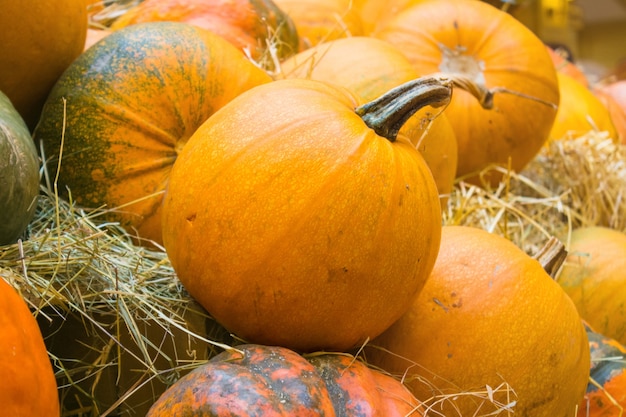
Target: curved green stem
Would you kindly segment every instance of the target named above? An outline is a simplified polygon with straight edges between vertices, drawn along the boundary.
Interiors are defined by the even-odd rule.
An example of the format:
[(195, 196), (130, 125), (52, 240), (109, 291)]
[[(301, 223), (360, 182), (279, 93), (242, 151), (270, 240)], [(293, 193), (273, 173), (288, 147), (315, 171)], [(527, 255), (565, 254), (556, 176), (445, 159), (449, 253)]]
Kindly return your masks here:
[(392, 142), (396, 140), (399, 130), (413, 114), (425, 106), (439, 107), (447, 105), (451, 101), (452, 91), (452, 82), (441, 77), (426, 76), (405, 83), (391, 90), (374, 100), (357, 107), (355, 111), (369, 127), (373, 129), (377, 134), (386, 138)]

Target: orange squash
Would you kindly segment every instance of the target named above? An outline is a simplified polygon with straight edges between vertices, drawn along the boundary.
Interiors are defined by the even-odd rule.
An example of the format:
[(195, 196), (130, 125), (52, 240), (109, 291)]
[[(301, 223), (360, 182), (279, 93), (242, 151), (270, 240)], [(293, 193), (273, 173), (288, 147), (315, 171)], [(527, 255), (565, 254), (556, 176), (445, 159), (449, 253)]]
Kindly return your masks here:
[(389, 417), (422, 416), (417, 411), (419, 404), (402, 383), (383, 373), (369, 368), (356, 358), (345, 354), (323, 354), (304, 357), (284, 347), (246, 344), (221, 353), (175, 382), (155, 403), (148, 412), (147, 417), (259, 416), (348, 417)]
[(90, 48), (73, 63), (59, 80), (50, 94), (43, 110), (41, 120), (34, 133), (35, 140), (43, 142), (51, 179), (56, 175), (60, 155), (59, 189), (64, 196), (70, 195), (80, 206), (91, 208), (105, 207), (108, 211), (107, 218), (120, 224), (143, 241), (161, 243), (161, 201), (172, 164), (188, 139), (205, 120), (237, 95), (253, 86), (272, 81), (268, 74), (250, 62), (241, 51), (222, 38), (204, 29), (177, 22), (154, 22), (134, 25), (114, 32)]
[(358, 12), (353, 6), (352, 0), (274, 0), (278, 6), (290, 16), (293, 21), (300, 39), (300, 51), (324, 42), (346, 37), (364, 35), (364, 29)]
[(607, 132), (610, 137), (617, 141), (617, 132), (613, 123), (608, 109), (592, 91), (572, 77), (563, 73), (558, 73), (558, 78), (561, 100), (555, 121), (550, 133), (550, 140), (556, 140), (579, 136), (592, 130)]
[(41, 333), (37, 323), (24, 299), (4, 279), (0, 278), (0, 327), (2, 331), (0, 335), (0, 374), (4, 377), (0, 378), (0, 401), (3, 415), (14, 417), (28, 417), (41, 416), (60, 417), (60, 406), (56, 381), (51, 362)]
[[(480, 183), (476, 175), (492, 164), (503, 165), (519, 172), (539, 151), (549, 136), (559, 101), (559, 92), (555, 68), (542, 41), (524, 25), (509, 14), (481, 1), (469, 0), (426, 0), (411, 4), (379, 26), (372, 36), (388, 41), (406, 54), (420, 75), (439, 73), (458, 80), (459, 84), (478, 94), (474, 95), (457, 87), (450, 104), (445, 111), (455, 131), (459, 149), (457, 176)], [(492, 171), (484, 179), (494, 184), (502, 178)]]
[(171, 21), (188, 23), (211, 31), (223, 37), (238, 48), (247, 52), (254, 60), (261, 60), (270, 43), (275, 47), (278, 58), (283, 58), (296, 52), (299, 46), (297, 33), (294, 25), (290, 17), (277, 7), (273, 0), (144, 0), (135, 6), (129, 9), (111, 24), (111, 29), (116, 30), (133, 24), (157, 21)]
[(449, 101), (451, 89), (431, 79), (419, 79), (362, 106), (350, 93), (319, 80), (289, 79), (258, 86), (238, 96), (207, 120), (193, 135), (175, 163), (163, 205), (163, 244), (182, 284), (226, 329), (250, 343), (284, 346), (302, 352), (321, 350), (347, 350), (380, 333), (403, 313), (424, 284), (437, 254), (441, 223), (441, 211), (436, 184), (422, 156), (400, 131), (401, 123), (422, 106), (438, 102), (442, 105)]
[(87, 9), (85, 0), (28, 0), (24, 1), (0, 0), (0, 80), (0, 91), (7, 95), (24, 120), (31, 131), (37, 122), (44, 102), (53, 85), (63, 72), (83, 51), (87, 29)]
[(590, 354), (586, 333), (573, 303), (537, 260), (528, 255), (507, 239), (481, 229), (465, 226), (443, 226), (441, 245), (436, 264), (426, 284), (408, 312), (371, 343), (366, 352), (368, 362), (392, 373), (404, 376), (406, 383), (419, 400), (446, 416), (495, 415), (514, 402), (513, 415), (544, 417), (572, 417), (585, 394), (590, 368)]
[(624, 272), (626, 268), (626, 233), (606, 227), (593, 226), (577, 228), (572, 232), (568, 258), (557, 278), (560, 285), (573, 301), (583, 319), (598, 332), (623, 344), (626, 344), (626, 295), (623, 290), (626, 283), (626, 276)]
[[(289, 78), (306, 78), (324, 81), (347, 88), (358, 96), (362, 103), (372, 100), (389, 90), (413, 79), (418, 78), (418, 74), (402, 52), (386, 42), (372, 37), (354, 36), (321, 43), (286, 60), (281, 65), (283, 74)], [(442, 110), (426, 106), (420, 110), (405, 123), (401, 130), (423, 155), (432, 172), (444, 207), (455, 182), (458, 153), (456, 139), (450, 123)]]

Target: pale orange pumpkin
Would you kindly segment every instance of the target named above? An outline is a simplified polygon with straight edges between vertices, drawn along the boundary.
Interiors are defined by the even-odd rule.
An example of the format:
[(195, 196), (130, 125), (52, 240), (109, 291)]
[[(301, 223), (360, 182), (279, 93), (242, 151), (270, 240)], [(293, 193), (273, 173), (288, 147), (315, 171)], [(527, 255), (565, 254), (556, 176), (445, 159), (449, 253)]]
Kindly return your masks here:
[[(283, 75), (288, 78), (306, 78), (324, 81), (346, 88), (357, 95), (361, 103), (370, 101), (391, 89), (418, 77), (417, 72), (402, 52), (387, 42), (372, 37), (354, 36), (321, 43), (286, 60), (281, 64)], [(423, 155), (432, 172), (444, 206), (453, 187), (456, 175), (458, 149), (454, 132), (450, 123), (442, 110), (427, 106), (420, 110), (405, 123), (401, 130)]]
[(592, 130), (606, 132), (609, 136), (617, 141), (617, 133), (608, 109), (596, 95), (588, 88), (567, 74), (561, 73), (557, 74), (561, 99), (556, 118), (550, 132), (550, 140), (556, 140), (579, 136)]
[(451, 88), (433, 79), (419, 79), (362, 106), (348, 91), (320, 81), (292, 78), (257, 86), (237, 97), (209, 118), (192, 136), (175, 163), (163, 204), (163, 244), (182, 284), (227, 330), (252, 343), (284, 346), (298, 351), (347, 350), (376, 336), (402, 315), (424, 284), (435, 261), (441, 228), (441, 211), (436, 184), (422, 156), (399, 130), (403, 122), (421, 106), (437, 102), (442, 106), (450, 100)]
[(618, 140), (623, 144), (626, 144), (626, 80), (619, 80), (617, 81), (595, 85), (592, 91), (608, 109), (614, 126), (616, 130)]
[[(459, 148), (458, 176), (477, 181), (476, 175), (494, 163), (520, 171), (538, 153), (549, 136), (559, 101), (559, 93), (556, 71), (543, 42), (529, 29), (509, 14), (481, 1), (471, 0), (425, 0), (411, 4), (379, 26), (372, 36), (388, 41), (404, 52), (420, 75), (440, 73), (455, 79), (483, 98), (482, 103), (473, 95), (457, 87), (450, 104), (445, 111), (455, 131)], [(502, 177), (491, 172), (486, 179), (493, 184)]]
[(626, 257), (626, 234), (620, 231), (606, 227), (596, 226), (576, 228), (572, 233), (569, 249), (569, 256), (558, 277), (558, 282), (573, 301), (582, 317), (598, 332), (608, 337), (615, 339), (621, 343), (626, 345), (626, 295), (623, 290), (626, 285)]
[(466, 226), (443, 226), (440, 250), (435, 266), (424, 287), (407, 313), (365, 348), (368, 362), (385, 370), (402, 376), (417, 398), (445, 416), (497, 415), (508, 404), (514, 415), (541, 417), (573, 417), (586, 391), (590, 368), (590, 354), (586, 332), (574, 305), (567, 295), (543, 268), (542, 264), (505, 238), (478, 228)]

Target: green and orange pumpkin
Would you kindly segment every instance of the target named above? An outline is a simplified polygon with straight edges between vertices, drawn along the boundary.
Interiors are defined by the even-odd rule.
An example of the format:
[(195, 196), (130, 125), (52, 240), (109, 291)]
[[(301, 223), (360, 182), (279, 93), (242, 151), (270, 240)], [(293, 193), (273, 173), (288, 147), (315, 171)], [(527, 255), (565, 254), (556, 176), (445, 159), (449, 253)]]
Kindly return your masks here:
[(190, 24), (175, 22), (153, 22), (133, 25), (114, 32), (91, 47), (74, 62), (57, 82), (47, 100), (34, 136), (36, 142), (42, 142), (51, 179), (58, 175), (59, 189), (64, 197), (70, 198), (82, 207), (104, 209), (106, 220), (119, 222), (127, 231), (143, 242), (161, 243), (161, 204), (171, 167), (186, 142), (204, 121), (236, 96), (254, 86), (272, 81), (269, 75), (249, 61), (242, 52), (220, 36)]

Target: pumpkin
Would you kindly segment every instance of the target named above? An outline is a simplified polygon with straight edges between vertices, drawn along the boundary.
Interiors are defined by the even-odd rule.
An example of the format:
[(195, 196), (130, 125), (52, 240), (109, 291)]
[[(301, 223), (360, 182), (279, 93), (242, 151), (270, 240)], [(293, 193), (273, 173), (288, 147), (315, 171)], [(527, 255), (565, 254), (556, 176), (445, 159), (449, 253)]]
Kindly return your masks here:
[(359, 14), (352, 4), (352, 0), (274, 0), (280, 9), (285, 11), (292, 20), (299, 36), (299, 51), (303, 50), (316, 45), (321, 42), (325, 42), (346, 37), (364, 35), (364, 29)]
[(571, 417), (582, 400), (589, 376), (590, 356), (586, 333), (573, 303), (537, 260), (527, 254), (506, 238), (475, 227), (444, 225), (439, 254), (434, 268), (424, 287), (408, 311), (386, 331), (366, 346), (366, 358), (369, 363), (393, 374), (404, 375), (406, 384), (421, 402), (446, 416), (494, 415), (510, 406), (515, 415), (542, 417)]
[(13, 243), (22, 234), (33, 217), (37, 206), (37, 197), (39, 193), (39, 161), (36, 148), (26, 124), (7, 96), (0, 92), (0, 245)]
[(620, 231), (601, 226), (580, 227), (572, 231), (569, 249), (570, 254), (557, 279), (560, 285), (573, 301), (576, 306), (581, 317), (589, 323), (596, 331), (621, 343), (626, 343), (626, 295), (623, 289), (626, 284), (626, 260), (624, 256), (626, 252), (626, 234)]
[[(549, 135), (559, 101), (559, 92), (555, 69), (542, 41), (519, 21), (509, 14), (481, 1), (469, 0), (425, 0), (410, 4), (379, 26), (372, 36), (389, 42), (405, 53), (420, 75), (441, 73), (465, 88), (457, 88), (445, 112), (456, 134), (459, 152), (457, 176), (479, 184), (484, 181), (476, 175), (492, 165), (502, 165), (516, 171), (522, 170), (542, 148)], [(483, 179), (494, 186), (503, 176), (492, 169)]]
[(273, 0), (144, 0), (128, 10), (111, 24), (111, 29), (116, 30), (133, 24), (157, 21), (173, 21), (190, 23), (211, 31), (223, 37), (240, 49), (246, 51), (253, 59), (260, 60), (268, 48), (268, 44), (272, 44), (276, 48), (277, 58), (283, 58), (296, 52), (299, 47), (298, 36), (294, 25), (290, 17), (277, 7)]
[(586, 325), (586, 329), (590, 347), (591, 361), (590, 379), (585, 397), (578, 409), (577, 417), (609, 417), (621, 415), (626, 407), (626, 346), (613, 339), (596, 332), (591, 326)]
[(243, 53), (221, 37), (201, 28), (178, 22), (153, 22), (134, 25), (114, 32), (90, 48), (70, 66), (52, 90), (43, 109), (41, 120), (34, 133), (35, 140), (43, 142), (50, 175), (55, 177), (60, 156), (59, 187), (81, 206), (92, 208), (106, 207), (107, 218), (120, 224), (143, 242), (161, 242), (161, 203), (171, 167), (181, 149), (200, 124), (234, 97), (253, 86), (272, 81), (268, 74), (250, 62)]
[(622, 80), (601, 84), (594, 85), (593, 92), (607, 108), (616, 131), (618, 141), (623, 144), (626, 144), (626, 80)]
[(411, 81), (360, 107), (356, 98), (345, 90), (317, 80), (289, 79), (258, 86), (238, 96), (208, 119), (193, 135), (175, 163), (163, 204), (163, 241), (167, 254), (183, 286), (208, 312), (230, 332), (251, 343), (283, 346), (302, 352), (328, 349), (344, 351), (380, 333), (403, 313), (424, 284), (436, 257), (441, 226), (441, 211), (436, 184), (425, 161), (409, 140), (398, 132), (403, 121), (424, 105), (449, 102), (451, 87), (428, 78)]
[(104, 29), (88, 28), (87, 32), (87, 36), (85, 42), (84, 51), (96, 43), (100, 40), (112, 33), (112, 31), (108, 29)]
[(0, 373), (3, 377), (0, 381), (0, 399), (3, 415), (14, 417), (24, 417), (45, 416), (56, 417), (60, 416), (60, 406), (55, 376), (46, 348), (43, 337), (36, 321), (24, 299), (4, 279), (0, 278), (0, 327), (2, 331), (0, 335)]
[(587, 77), (580, 67), (570, 61), (563, 55), (562, 51), (558, 50), (546, 45), (546, 48), (554, 64), (556, 70), (569, 76), (573, 78), (588, 88), (591, 86)]
[[(347, 88), (365, 102), (372, 100), (391, 89), (418, 77), (417, 73), (402, 52), (386, 42), (372, 37), (354, 36), (321, 43), (286, 60), (280, 65), (285, 76), (289, 78), (308, 78), (328, 82)], [(421, 152), (432, 172), (441, 197), (441, 205), (445, 205), (454, 183), (458, 156), (456, 139), (450, 123), (441, 111), (428, 106), (421, 109), (405, 123), (401, 130)]]
[(561, 97), (561, 102), (558, 109), (557, 115), (550, 133), (550, 140), (556, 140), (565, 139), (569, 137), (576, 137), (593, 130), (606, 132), (612, 139), (617, 140), (617, 133), (614, 126), (608, 109), (591, 90), (570, 76), (563, 73), (558, 73), (558, 80)]
[(179, 379), (160, 396), (150, 409), (146, 417), (233, 416), (324, 416), (367, 417), (371, 416), (402, 417), (409, 415), (418, 407), (417, 401), (401, 383), (389, 376), (370, 368), (352, 356), (326, 353), (306, 358), (284, 347), (246, 344), (224, 351)]
[(87, 12), (85, 0), (30, 0), (24, 1), (0, 0), (0, 76), (0, 91), (7, 95), (28, 126), (32, 130), (37, 122), (45, 99), (55, 82), (69, 65), (83, 50), (87, 28)]

